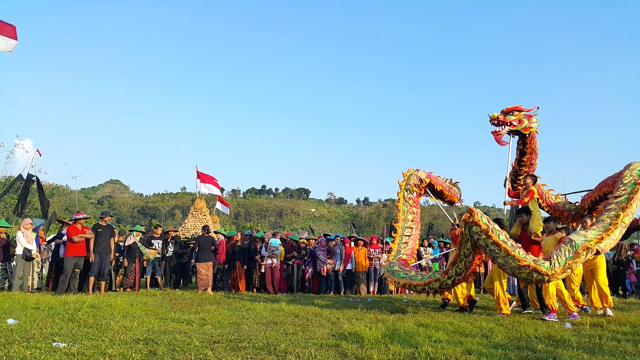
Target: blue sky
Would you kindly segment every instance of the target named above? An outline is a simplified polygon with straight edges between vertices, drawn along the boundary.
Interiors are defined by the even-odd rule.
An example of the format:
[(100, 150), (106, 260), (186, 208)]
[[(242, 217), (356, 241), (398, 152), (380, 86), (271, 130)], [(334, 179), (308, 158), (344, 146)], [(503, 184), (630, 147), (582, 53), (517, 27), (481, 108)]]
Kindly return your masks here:
[[(29, 140), (44, 153), (37, 166), (48, 173), (41, 178), (84, 188), (116, 177), (143, 194), (195, 187), (194, 166), (217, 177), (226, 189), (256, 186), (310, 188), (312, 197), (325, 198), (328, 190), (351, 201), (368, 195), (372, 199), (395, 197), (402, 170), (419, 168), (460, 181), (466, 203), (501, 204), (507, 152), (493, 141), (487, 115), (514, 104), (540, 105), (540, 157), (538, 173), (549, 187), (566, 192), (590, 188), (631, 162), (640, 160), (638, 114), (640, 74), (640, 2), (634, 1), (574, 1), (516, 4), (512, 2), (342, 1), (249, 2), (175, 1), (5, 1), (0, 4), (0, 19), (18, 26), (19, 44), (11, 54), (0, 53), (0, 142), (11, 144), (16, 135)], [(84, 175), (74, 183), (72, 175)]]

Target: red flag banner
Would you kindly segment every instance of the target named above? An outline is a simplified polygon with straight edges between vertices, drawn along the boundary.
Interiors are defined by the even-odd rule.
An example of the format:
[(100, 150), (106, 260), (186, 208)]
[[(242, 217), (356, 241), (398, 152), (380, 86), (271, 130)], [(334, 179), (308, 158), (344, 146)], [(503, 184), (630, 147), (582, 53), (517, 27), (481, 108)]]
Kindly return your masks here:
[(18, 40), (17, 35), (17, 30), (15, 26), (0, 20), (0, 51), (4, 52), (9, 53), (14, 49), (17, 44)]
[(229, 215), (229, 203), (224, 200), (221, 196), (218, 196), (217, 202), (215, 207), (226, 214)]
[(220, 186), (217, 179), (210, 175), (203, 173), (199, 171), (196, 171), (197, 179), (197, 184), (198, 182), (200, 192), (204, 194), (222, 195)]

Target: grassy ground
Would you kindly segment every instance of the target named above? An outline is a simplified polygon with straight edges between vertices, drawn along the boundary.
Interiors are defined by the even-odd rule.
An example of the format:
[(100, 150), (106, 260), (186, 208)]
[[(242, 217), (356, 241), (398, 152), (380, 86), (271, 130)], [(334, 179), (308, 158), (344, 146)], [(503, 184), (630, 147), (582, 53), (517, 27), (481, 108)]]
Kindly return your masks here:
[[(481, 296), (477, 311), (472, 314), (453, 313), (454, 306), (444, 311), (438, 310), (439, 300), (422, 296), (397, 296), (377, 297), (368, 302), (366, 297), (360, 302), (344, 300), (339, 296), (288, 295), (274, 296), (248, 294), (200, 295), (192, 291), (153, 291), (149, 292), (87, 296), (83, 295), (54, 297), (49, 294), (0, 294), (0, 357), (13, 359), (68, 358), (95, 359), (99, 358), (124, 359), (174, 358), (189, 359), (215, 358), (228, 359), (439, 359), (559, 359), (600, 358), (623, 359), (640, 358), (638, 343), (640, 336), (640, 300), (616, 300), (615, 317), (585, 316), (570, 329), (565, 329), (566, 315), (561, 309), (560, 323), (539, 321), (539, 315), (512, 314), (510, 318), (499, 318), (494, 312), (491, 297)], [(17, 319), (19, 323), (13, 326), (6, 323), (7, 318)], [(52, 347), (53, 342), (70, 344), (63, 348)]]

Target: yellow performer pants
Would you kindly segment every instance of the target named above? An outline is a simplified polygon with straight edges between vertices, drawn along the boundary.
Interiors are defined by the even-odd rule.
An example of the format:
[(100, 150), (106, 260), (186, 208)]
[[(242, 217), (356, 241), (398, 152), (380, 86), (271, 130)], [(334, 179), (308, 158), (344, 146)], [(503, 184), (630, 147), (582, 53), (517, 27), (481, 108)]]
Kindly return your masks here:
[(451, 291), (443, 291), (440, 295), (442, 300), (446, 300), (450, 303), (451, 302), (453, 298), (452, 297)]
[(566, 288), (573, 302), (576, 307), (581, 308), (586, 307), (587, 305), (580, 291), (580, 286), (582, 281), (583, 275), (583, 265), (580, 265), (572, 271), (570, 275), (566, 277)]
[(511, 298), (507, 291), (507, 279), (508, 275), (498, 267), (494, 265), (489, 272), (484, 285), (489, 294), (494, 297), (496, 312), (506, 315), (510, 315), (510, 302)]
[(459, 308), (468, 308), (468, 300), (475, 298), (475, 294), (474, 277), (470, 275), (464, 282), (460, 284), (453, 288), (453, 296)]
[(610, 293), (608, 281), (606, 273), (606, 261), (604, 255), (595, 255), (583, 263), (584, 271), (584, 276), (588, 291), (591, 304), (593, 309), (613, 308), (613, 301)]
[(576, 307), (573, 303), (569, 294), (565, 288), (561, 280), (557, 280), (550, 283), (543, 284), (543, 293), (546, 305), (551, 312), (557, 313), (558, 309), (558, 305), (557, 301), (559, 300), (567, 312), (568, 313), (573, 313), (577, 311)]

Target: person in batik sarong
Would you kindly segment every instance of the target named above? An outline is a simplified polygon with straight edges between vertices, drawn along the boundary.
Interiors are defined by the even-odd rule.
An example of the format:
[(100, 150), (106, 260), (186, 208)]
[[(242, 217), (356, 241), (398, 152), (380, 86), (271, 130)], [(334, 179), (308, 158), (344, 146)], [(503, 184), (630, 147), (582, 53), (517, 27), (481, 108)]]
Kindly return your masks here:
[(196, 253), (195, 261), (196, 265), (196, 280), (199, 294), (205, 291), (209, 294), (213, 294), (212, 290), (213, 270), (213, 264), (214, 256), (218, 249), (217, 240), (210, 235), (212, 231), (208, 225), (204, 225), (202, 228), (202, 233), (195, 239), (194, 250)]
[(144, 231), (141, 226), (137, 225), (129, 231), (131, 232), (125, 241), (124, 248), (124, 256), (123, 265), (125, 268), (124, 276), (121, 287), (127, 292), (134, 291), (139, 291), (140, 281), (140, 273), (141, 275), (140, 267), (143, 259), (143, 255), (140, 249), (139, 242), (142, 238)]

